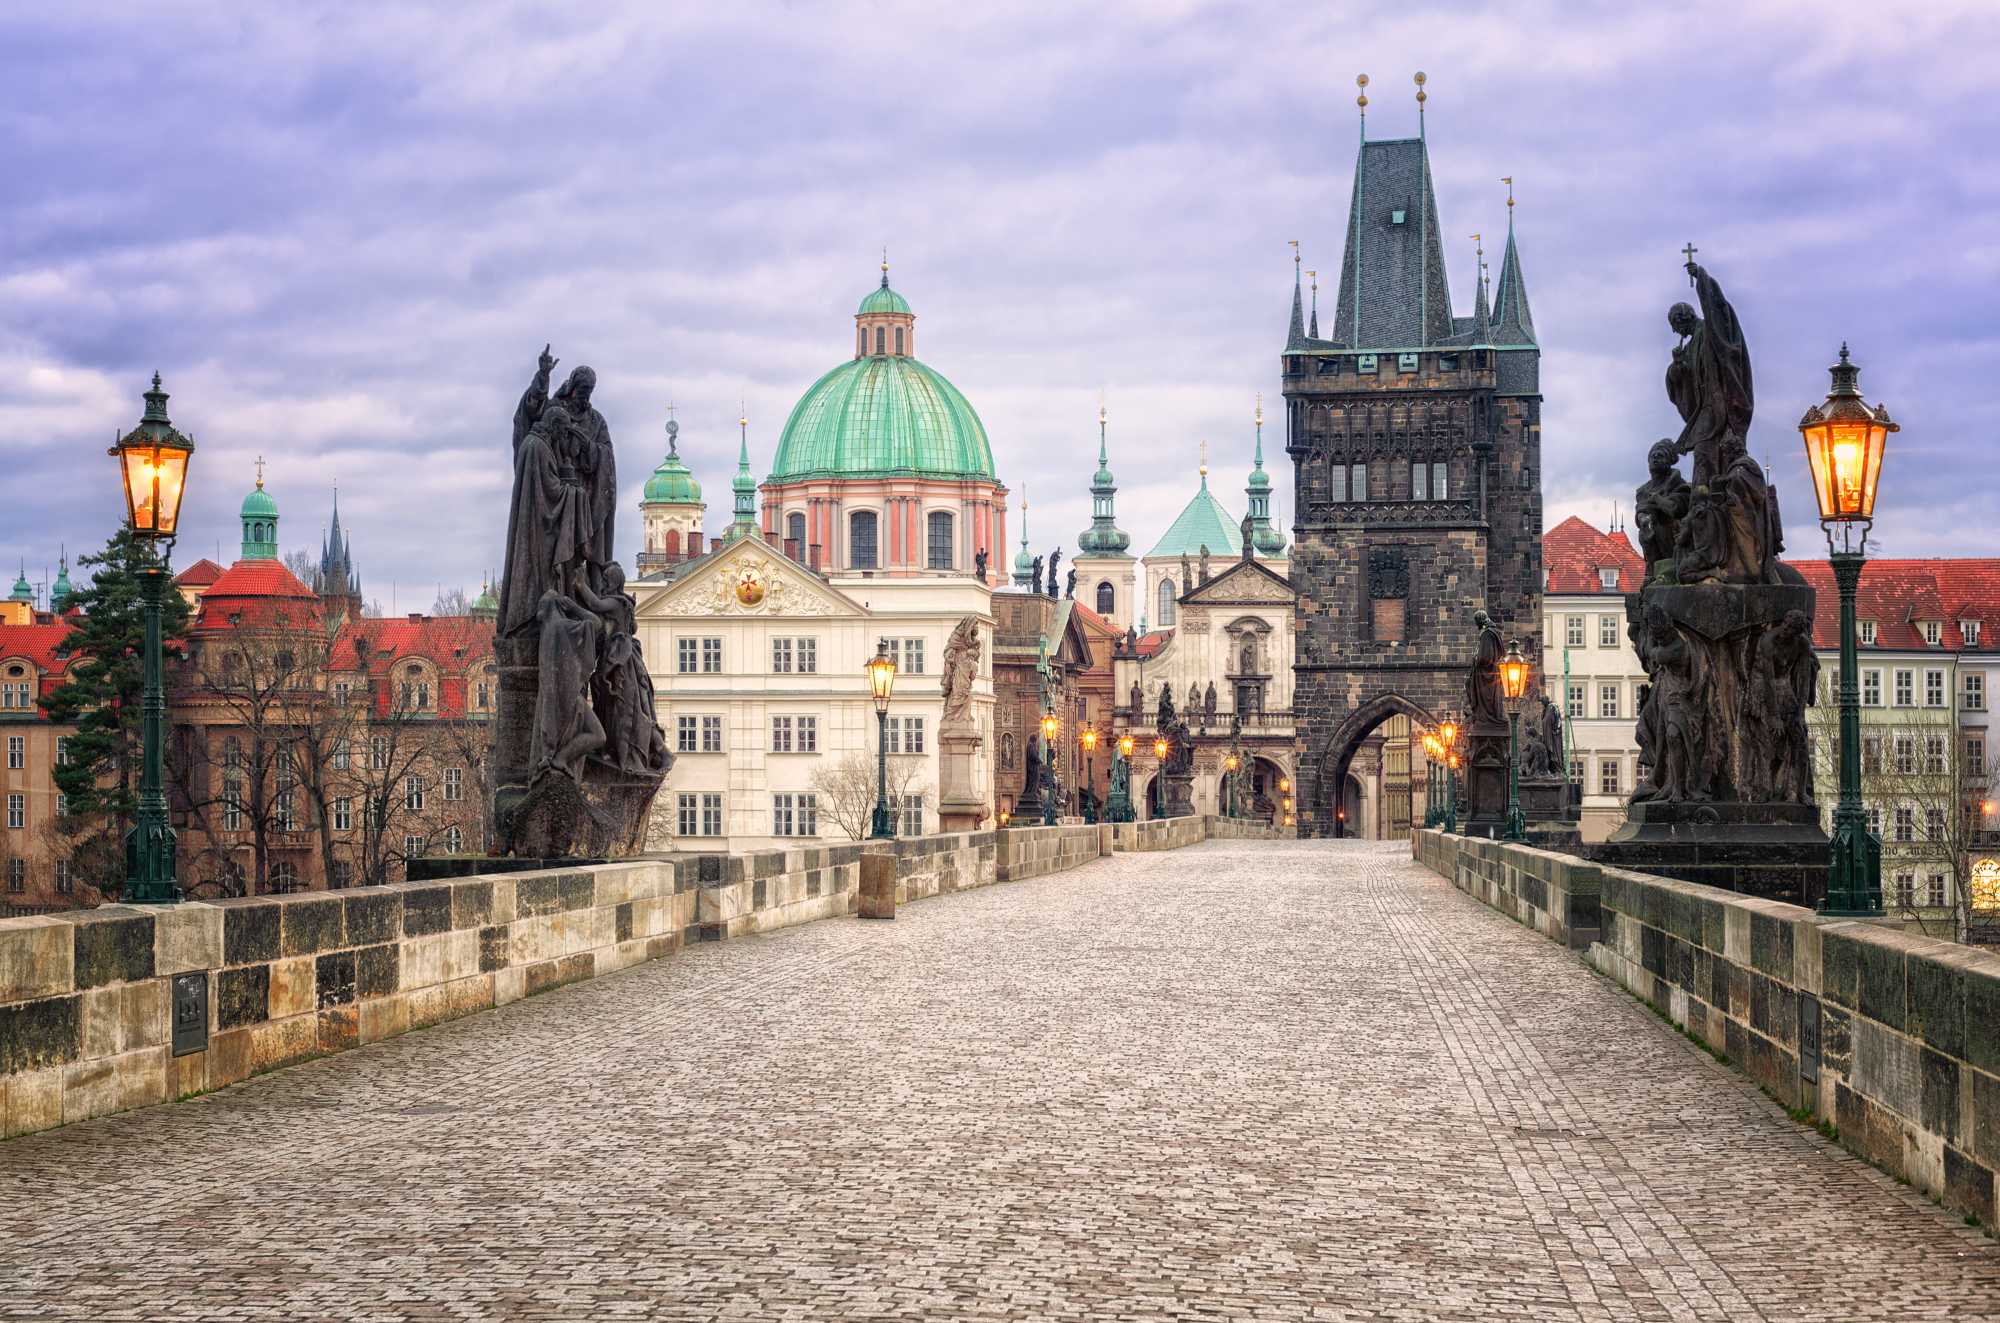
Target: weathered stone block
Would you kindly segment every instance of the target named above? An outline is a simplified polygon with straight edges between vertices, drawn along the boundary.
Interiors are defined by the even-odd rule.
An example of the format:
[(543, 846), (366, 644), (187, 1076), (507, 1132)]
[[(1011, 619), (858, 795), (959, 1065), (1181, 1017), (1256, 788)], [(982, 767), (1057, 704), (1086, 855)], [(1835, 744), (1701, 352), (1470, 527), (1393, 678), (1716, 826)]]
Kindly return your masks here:
[(400, 959), (399, 944), (384, 944), (361, 948), (355, 952), (356, 968), (356, 997), (363, 1000), (385, 996), (397, 991)]
[(310, 955), (274, 961), (270, 965), (269, 1019), (276, 1020), (305, 1014), (314, 1009), (315, 985), (315, 959)]
[(493, 1007), (493, 993), (491, 976), (475, 976), (451, 982), (417, 989), (401, 994), (408, 1003), (411, 1028), (427, 1026)]
[(1954, 1211), (1969, 1214), (1990, 1227), (1996, 1219), (1996, 1176), (1992, 1168), (1975, 1162), (1957, 1149), (1948, 1147), (1944, 1153), (1944, 1202)]
[(176, 1057), (169, 1055), (165, 1088), (166, 1100), (171, 1101), (184, 1099), (204, 1091), (209, 1087), (207, 1071), (209, 1052), (203, 1051)]
[(1918, 1051), (1921, 1094), (1919, 1111), (1916, 1117), (1926, 1132), (1941, 1137), (1946, 1144), (1956, 1145), (1962, 1142), (1960, 1103), (1961, 1072), (1958, 1062), (1931, 1049), (1921, 1047)]
[(1907, 1032), (1948, 1056), (1964, 1057), (1966, 1048), (1965, 1017), (1965, 979), (1970, 953), (1912, 952), (1907, 959)]
[(1964, 1055), (1969, 1062), (1987, 1072), (2000, 1075), (2000, 979), (1983, 967), (1977, 971), (1968, 973), (1964, 981), (1966, 1045)]
[(211, 1038), (208, 1053), (208, 1084), (210, 1088), (219, 1088), (248, 1078), (251, 1072), (252, 1027), (247, 1026), (218, 1033)]
[(269, 967), (266, 963), (222, 970), (217, 975), (215, 987), (216, 1008), (215, 1014), (218, 1030), (228, 1030), (261, 1022), (269, 1016)]
[(526, 994), (533, 995), (569, 983), (592, 977), (594, 973), (594, 960), (590, 951), (530, 966), (526, 970)]
[(4, 1098), (0, 1102), (0, 1139), (53, 1128), (62, 1123), (63, 1066), (50, 1067), (7, 1076), (4, 1083)]
[(406, 1032), (409, 1027), (409, 1009), (402, 995), (389, 995), (357, 1003), (357, 1038), (360, 1043), (371, 1043)]
[(66, 920), (45, 916), (0, 919), (0, 1003), (64, 994), (74, 990), (73, 976), (75, 945), (71, 926)]
[(323, 1012), (332, 1007), (346, 1006), (355, 1001), (357, 996), (357, 959), (354, 951), (337, 951), (318, 956), (314, 960), (315, 1006)]
[(74, 934), (74, 982), (79, 990), (116, 982), (150, 978), (154, 972), (155, 927), (153, 917), (119, 906), (107, 906), (94, 911), (80, 912), (68, 918)]
[(407, 938), (445, 932), (451, 928), (451, 900), (452, 888), (448, 885), (408, 887), (403, 890), (403, 932)]
[(158, 976), (220, 967), (223, 962), (223, 933), (224, 911), (199, 901), (159, 907), (154, 916), (155, 928), (154, 972)]
[(254, 1074), (309, 1058), (318, 1052), (317, 1016), (298, 1013), (282, 1020), (274, 1019), (249, 1028), (249, 1069)]
[(1750, 924), (1750, 965), (1760, 972), (1789, 984), (1794, 978), (1794, 945), (1792, 924), (1784, 919), (1753, 911)]
[(394, 941), (401, 936), (402, 897), (396, 892), (371, 888), (343, 896), (345, 911), (344, 919), (348, 942), (357, 945), (368, 945)]
[(217, 907), (224, 911), (224, 961), (230, 965), (268, 962), (280, 955), (281, 908), (271, 900), (246, 898), (219, 902)]
[(359, 1007), (351, 1003), (320, 1009), (316, 1016), (318, 1050), (323, 1053), (343, 1051), (359, 1046)]
[(508, 966), (511, 944), (509, 929), (505, 926), (492, 926), (479, 930), (479, 956), (478, 967), (480, 972), (493, 972)]
[(1854, 1044), (1854, 1062), (1851, 1077), (1855, 1090), (1875, 1102), (1913, 1120), (1920, 1119), (1922, 1112), (1923, 1080), (1919, 1050), (1910, 1040), (1866, 1019), (1856, 1019), (1853, 1024)]
[(453, 883), (451, 887), (452, 929), (485, 927), (492, 923), (494, 889), (491, 881), (484, 879), (474, 879)]
[(404, 939), (400, 947), (401, 954), (398, 987), (406, 992), (466, 978), (479, 973), (480, 935), (476, 930), (451, 930), (429, 936)]
[(588, 908), (594, 903), (595, 885), (590, 873), (571, 873), (525, 875), (515, 878), (515, 906), (517, 919)]
[(82, 1008), (80, 995), (73, 995), (0, 1005), (0, 1077), (71, 1063), (79, 1058), (82, 1041)]
[(64, 1068), (62, 1081), (61, 1122), (65, 1125), (120, 1110), (123, 1085), (118, 1076), (116, 1057), (104, 1057), (74, 1063)]
[(1982, 1071), (1967, 1070), (1962, 1077), (1962, 1085), (1970, 1092), (1970, 1124), (1966, 1146), (1979, 1161), (1989, 1167), (2000, 1168), (2000, 1078)]
[(281, 953), (288, 957), (316, 954), (346, 945), (343, 898), (335, 896), (289, 896), (282, 907), (281, 932)]
[(1865, 940), (1857, 943), (1858, 1007), (1862, 1014), (1899, 1031), (1906, 1026), (1906, 957), (1903, 948), (1879, 940)]

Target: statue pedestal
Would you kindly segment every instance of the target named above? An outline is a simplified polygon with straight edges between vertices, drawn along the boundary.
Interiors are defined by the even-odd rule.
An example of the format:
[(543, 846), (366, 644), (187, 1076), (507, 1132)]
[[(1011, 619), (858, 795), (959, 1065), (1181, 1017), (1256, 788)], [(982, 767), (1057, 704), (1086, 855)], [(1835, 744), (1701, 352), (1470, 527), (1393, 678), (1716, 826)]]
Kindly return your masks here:
[(1580, 818), (1580, 803), (1571, 796), (1572, 783), (1557, 777), (1523, 778), (1519, 782), (1518, 794), (1525, 819), (1531, 823), (1577, 822)]
[(976, 756), (983, 743), (982, 736), (971, 732), (943, 732), (939, 734), (940, 756), (939, 816), (940, 830), (947, 833), (974, 831), (991, 815), (987, 801), (975, 779)]
[(1459, 809), (1463, 834), (1497, 839), (1503, 834), (1506, 824), (1508, 795), (1508, 729), (1505, 724), (1489, 725), (1470, 727), (1466, 733), (1466, 753), (1464, 773), (1466, 796)]
[(1813, 804), (1673, 803), (1642, 801), (1629, 805), (1627, 820), (1603, 842), (1583, 847), (1585, 856), (1597, 862), (1809, 907), (1816, 906), (1824, 896), (1830, 861), (1830, 845)]
[(502, 853), (548, 859), (582, 856), (598, 859), (631, 854), (642, 848), (650, 807), (664, 777), (637, 776), (587, 760), (582, 784), (557, 771), (546, 771), (529, 786), (502, 786), (495, 794), (495, 831)]
[(1191, 773), (1162, 773), (1162, 816), (1169, 817), (1191, 816), (1194, 812), (1192, 791), (1193, 777)]

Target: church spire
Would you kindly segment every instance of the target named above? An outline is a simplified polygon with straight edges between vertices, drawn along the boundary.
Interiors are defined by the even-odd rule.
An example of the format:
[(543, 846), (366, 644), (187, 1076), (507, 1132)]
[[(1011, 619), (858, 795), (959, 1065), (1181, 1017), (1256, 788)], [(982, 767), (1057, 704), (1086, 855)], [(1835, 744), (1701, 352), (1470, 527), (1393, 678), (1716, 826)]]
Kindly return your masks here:
[(1532, 345), (1536, 343), (1535, 334), (1515, 239), (1513, 219), (1515, 202), (1512, 177), (1506, 177), (1501, 181), (1508, 185), (1508, 236), (1492, 310), (1494, 343), (1509, 345)]
[(740, 442), (738, 470), (732, 481), (734, 501), (733, 520), (722, 536), (725, 540), (732, 541), (757, 535), (755, 504), (757, 484), (751, 470), (747, 445), (747, 405), (739, 415)]
[(1255, 439), (1254, 465), (1246, 487), (1252, 541), (1257, 552), (1267, 556), (1276, 556), (1283, 552), (1286, 543), (1283, 535), (1272, 526), (1270, 511), (1270, 475), (1264, 470), (1262, 450), (1263, 413), (1260, 392), (1254, 413)]
[(1081, 555), (1125, 556), (1131, 543), (1130, 535), (1116, 526), (1114, 505), (1116, 488), (1114, 477), (1108, 467), (1107, 413), (1101, 401), (1098, 418), (1100, 432), (1099, 466), (1092, 483), (1093, 513), (1092, 526), (1079, 535), (1077, 542)]
[(1317, 340), (1319, 336), (1319, 331), (1317, 323), (1317, 270), (1307, 272), (1311, 280), (1311, 307), (1309, 333), (1310, 338)]
[(1028, 550), (1028, 515), (1029, 505), (1027, 488), (1024, 482), (1022, 491), (1020, 548), (1014, 560), (1012, 580), (1015, 587), (1025, 589), (1031, 587), (1034, 576), (1034, 558)]
[(1476, 246), (1474, 330), (1474, 344), (1485, 344), (1490, 342), (1490, 323), (1484, 274), (1486, 269), (1483, 253), (1483, 234), (1476, 233), (1471, 236)]
[(1292, 303), (1287, 348), (1301, 346), (1305, 338), (1305, 326), (1300, 265), (1299, 240), (1288, 240), (1294, 251), (1295, 277), (1294, 297)]

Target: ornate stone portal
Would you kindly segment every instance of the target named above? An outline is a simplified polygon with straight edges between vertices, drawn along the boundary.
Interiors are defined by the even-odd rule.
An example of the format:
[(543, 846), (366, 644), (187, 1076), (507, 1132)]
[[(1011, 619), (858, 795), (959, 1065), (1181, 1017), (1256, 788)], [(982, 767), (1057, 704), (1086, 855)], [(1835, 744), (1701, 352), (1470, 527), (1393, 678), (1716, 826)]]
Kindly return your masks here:
[(551, 396), (550, 375), (556, 361), (545, 348), (514, 416), (514, 475), (495, 644), (499, 668), (498, 710), (494, 729), (495, 789), (492, 819), (500, 854), (540, 859), (603, 858), (639, 849), (650, 806), (673, 761), (655, 712), (651, 680), (635, 634), (634, 599), (624, 591), (625, 572), (611, 557), (617, 490), (613, 449), (603, 417), (590, 404), (596, 374), (581, 366)]
[[(1591, 854), (1610, 862), (1801, 904), (1815, 904), (1824, 888), (1829, 849), (1814, 798), (1804, 709), (1814, 702), (1818, 666), (1810, 645), (1815, 591), (1778, 558), (1783, 546), (1777, 493), (1744, 446), (1753, 406), (1751, 366), (1741, 324), (1714, 278), (1690, 258), (1687, 264), (1703, 313), (1679, 302), (1668, 315), (1681, 340), (1667, 372), (1667, 392), (1686, 423), (1679, 439), (1655, 444), (1649, 455), (1650, 478), (1635, 493), (1635, 510), (1648, 573), (1640, 592), (1626, 595), (1628, 631), (1647, 675), (1637, 719), (1637, 740), (1648, 775), (1632, 796), (1626, 823)], [(1682, 454), (1693, 455), (1693, 482), (1682, 479), (1675, 465)]]

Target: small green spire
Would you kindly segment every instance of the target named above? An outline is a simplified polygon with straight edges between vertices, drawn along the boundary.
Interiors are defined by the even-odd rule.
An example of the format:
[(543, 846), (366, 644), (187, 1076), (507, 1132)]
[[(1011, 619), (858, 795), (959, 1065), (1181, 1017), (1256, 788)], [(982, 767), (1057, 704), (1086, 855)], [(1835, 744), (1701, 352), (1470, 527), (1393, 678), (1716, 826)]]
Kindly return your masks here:
[(1013, 581), (1016, 587), (1026, 588), (1032, 583), (1034, 572), (1033, 558), (1028, 549), (1028, 515), (1029, 503), (1025, 482), (1022, 489), (1020, 548), (1013, 562)]
[(59, 556), (59, 572), (51, 591), (50, 605), (52, 610), (59, 614), (63, 611), (69, 598), (74, 592), (68, 573), (65, 546)]
[(256, 461), (256, 486), (246, 497), (240, 509), (242, 532), (241, 559), (279, 560), (277, 541), (278, 508), (274, 500), (264, 489), (263, 470), (265, 461), (260, 455)]
[(724, 539), (731, 541), (758, 535), (755, 505), (757, 482), (751, 470), (747, 445), (747, 406), (738, 418), (741, 435), (738, 470), (731, 483), (734, 496), (734, 518), (724, 533)]
[(1126, 554), (1131, 542), (1130, 536), (1115, 525), (1115, 480), (1108, 466), (1107, 413), (1101, 402), (1098, 419), (1100, 430), (1099, 467), (1092, 482), (1093, 510), (1092, 526), (1078, 536), (1078, 545), (1081, 553), (1091, 555), (1121, 556)]
[(12, 589), (11, 600), (31, 602), (35, 599), (33, 589), (25, 574), (25, 563), (23, 559), (20, 568), (20, 574)]
[(1285, 549), (1285, 537), (1272, 525), (1270, 511), (1270, 477), (1263, 467), (1261, 436), (1263, 419), (1260, 393), (1254, 414), (1255, 436), (1254, 464), (1246, 488), (1249, 515), (1253, 525), (1251, 539), (1256, 552), (1268, 556), (1278, 556)]

